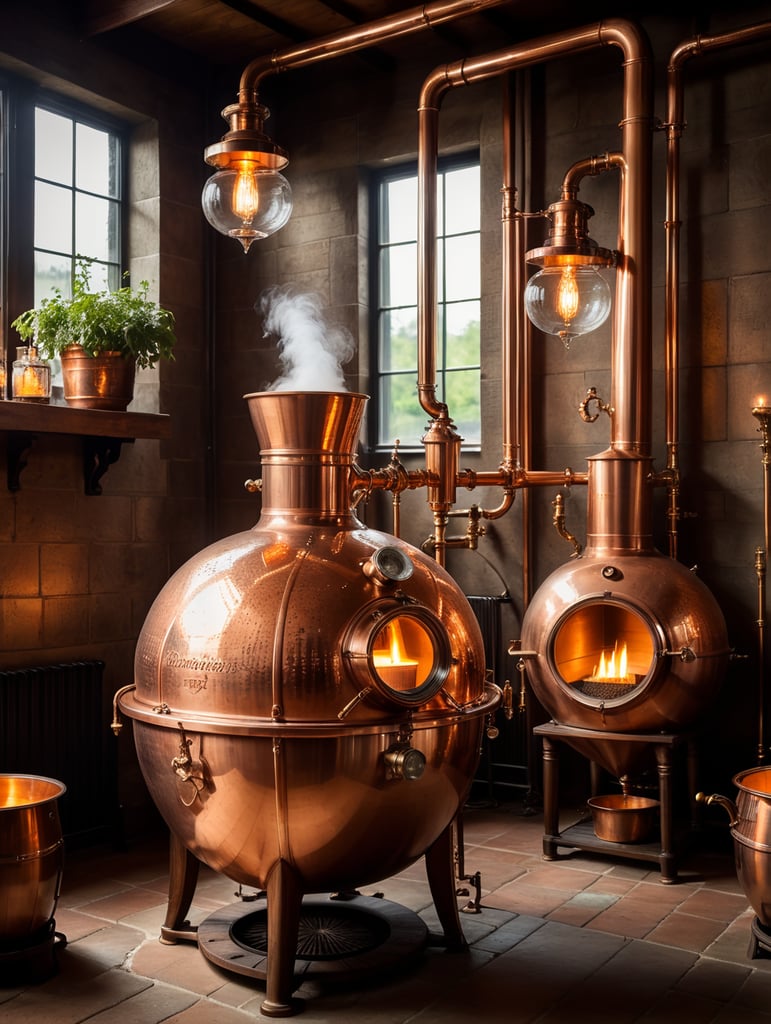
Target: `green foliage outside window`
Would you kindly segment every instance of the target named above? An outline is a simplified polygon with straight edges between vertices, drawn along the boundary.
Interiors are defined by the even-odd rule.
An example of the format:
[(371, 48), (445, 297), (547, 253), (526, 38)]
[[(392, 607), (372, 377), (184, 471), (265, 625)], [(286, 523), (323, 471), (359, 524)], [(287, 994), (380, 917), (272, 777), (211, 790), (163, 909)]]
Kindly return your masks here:
[[(436, 349), (437, 399), (447, 404), (450, 414), (466, 444), (481, 444), (480, 229), (478, 161), (446, 167), (438, 176), (437, 286), (438, 297)], [(429, 420), (419, 403), (417, 389), (417, 325), (416, 202), (417, 178), (401, 170), (384, 177), (379, 185), (378, 316), (377, 445), (390, 447), (398, 437), (403, 447), (419, 445)]]

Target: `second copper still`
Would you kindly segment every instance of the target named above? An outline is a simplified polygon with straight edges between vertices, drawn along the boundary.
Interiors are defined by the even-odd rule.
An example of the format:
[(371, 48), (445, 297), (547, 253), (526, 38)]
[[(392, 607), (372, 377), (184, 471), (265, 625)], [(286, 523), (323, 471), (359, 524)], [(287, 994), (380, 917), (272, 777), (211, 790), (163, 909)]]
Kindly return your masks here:
[(498, 703), (499, 690), (485, 680), (483, 643), (476, 619), (456, 583), (431, 557), (393, 537), (365, 527), (351, 508), (351, 480), (365, 396), (347, 393), (273, 391), (246, 396), (262, 458), (262, 513), (257, 526), (207, 547), (178, 570), (158, 596), (145, 621), (136, 652), (135, 684), (119, 697), (120, 708), (132, 718), (139, 761), (153, 799), (174, 836), (197, 859), (238, 882), (266, 889), (269, 937), (266, 1015), (289, 1014), (298, 917), (303, 894), (351, 889), (395, 874), (426, 854), (429, 878), (445, 932), (460, 940), (449, 833), (476, 771), (485, 719)]
[[(704, 583), (683, 564), (655, 550), (650, 527), (650, 460), (611, 450), (589, 460), (587, 548), (580, 556), (555, 570), (538, 589), (523, 620), (522, 646), (535, 655), (528, 659), (528, 674), (538, 698), (557, 723), (570, 727), (569, 744), (617, 777), (634, 771), (647, 752), (638, 744), (619, 742), (617, 734), (684, 730), (690, 728), (721, 686), (730, 651), (725, 623), (719, 604)], [(613, 743), (588, 736), (589, 732), (616, 733)]]

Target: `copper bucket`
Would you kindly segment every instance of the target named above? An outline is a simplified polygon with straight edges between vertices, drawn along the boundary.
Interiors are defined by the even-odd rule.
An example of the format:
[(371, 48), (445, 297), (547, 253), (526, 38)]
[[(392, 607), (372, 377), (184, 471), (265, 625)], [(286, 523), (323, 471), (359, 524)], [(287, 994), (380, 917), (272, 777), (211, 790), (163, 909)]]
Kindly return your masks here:
[(0, 979), (13, 972), (13, 981), (21, 974), (48, 975), (55, 969), (52, 953), (55, 940), (54, 915), (60, 889), (63, 858), (63, 840), (57, 801), (66, 791), (65, 784), (53, 779), (28, 775), (0, 775)]
[(759, 767), (741, 772), (732, 779), (739, 792), (735, 802), (716, 793), (708, 797), (701, 793), (696, 795), (697, 801), (709, 804), (717, 803), (724, 807), (729, 815), (734, 848), (736, 870), (739, 882), (763, 929), (771, 929), (771, 767)]
[(649, 798), (621, 793), (594, 797), (587, 801), (592, 814), (594, 831), (598, 838), (614, 843), (633, 843), (645, 841), (653, 829), (659, 809), (659, 801)]

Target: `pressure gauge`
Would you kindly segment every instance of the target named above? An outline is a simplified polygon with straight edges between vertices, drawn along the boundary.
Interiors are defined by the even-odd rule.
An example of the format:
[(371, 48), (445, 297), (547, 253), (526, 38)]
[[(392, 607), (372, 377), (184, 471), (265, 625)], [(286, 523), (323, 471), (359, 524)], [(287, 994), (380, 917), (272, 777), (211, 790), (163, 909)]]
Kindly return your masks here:
[(384, 753), (388, 778), (393, 780), (402, 779), (409, 781), (414, 781), (422, 778), (426, 765), (426, 757), (422, 752), (405, 743), (397, 743)]
[(414, 565), (406, 552), (396, 546), (386, 546), (375, 550), (364, 566), (365, 575), (382, 583), (387, 582), (403, 582), (411, 577), (414, 571)]

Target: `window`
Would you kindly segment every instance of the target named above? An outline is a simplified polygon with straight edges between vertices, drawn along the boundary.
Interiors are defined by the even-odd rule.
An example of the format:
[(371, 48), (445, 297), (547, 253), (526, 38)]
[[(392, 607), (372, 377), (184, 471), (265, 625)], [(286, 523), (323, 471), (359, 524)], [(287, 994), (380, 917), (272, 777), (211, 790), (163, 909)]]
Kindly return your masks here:
[(126, 141), (126, 127), (109, 116), (40, 89), (28, 81), (10, 76), (0, 79), (0, 156), (2, 160), (2, 190), (0, 194), (0, 228), (5, 258), (0, 266), (2, 317), (7, 355), (11, 357), (20, 339), (8, 326), (15, 316), (50, 296), (55, 286), (69, 296), (76, 257), (80, 254), (93, 260), (90, 276), (93, 288), (116, 288), (122, 284)]
[[(377, 349), (375, 356), (377, 421), (375, 447), (391, 447), (397, 437), (404, 448), (416, 447), (425, 431), (427, 418), (417, 398), (417, 177), (415, 165), (383, 173), (376, 181), (373, 196), (376, 206), (374, 221), (377, 227), (376, 254), (376, 326), (372, 333)], [(480, 445), (480, 387), (481, 371), (480, 338), (481, 273), (480, 268), (480, 166), (477, 156), (439, 163), (437, 195), (437, 397), (448, 405), (450, 414), (467, 445)]]
[(28, 80), (7, 75), (0, 78), (0, 252), (0, 334), (7, 365), (12, 364), (20, 338), (9, 326), (14, 317), (50, 296), (54, 287), (69, 297), (77, 255), (93, 259), (89, 274), (92, 288), (117, 288), (122, 284), (126, 141), (126, 126), (110, 116), (41, 89)]
[(76, 257), (83, 256), (91, 259), (90, 280), (94, 288), (119, 288), (121, 283), (121, 213), (122, 185), (121, 140), (116, 132), (77, 115), (36, 104), (34, 114), (34, 305), (50, 295), (56, 286), (69, 296)]

